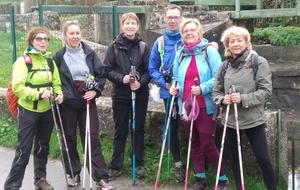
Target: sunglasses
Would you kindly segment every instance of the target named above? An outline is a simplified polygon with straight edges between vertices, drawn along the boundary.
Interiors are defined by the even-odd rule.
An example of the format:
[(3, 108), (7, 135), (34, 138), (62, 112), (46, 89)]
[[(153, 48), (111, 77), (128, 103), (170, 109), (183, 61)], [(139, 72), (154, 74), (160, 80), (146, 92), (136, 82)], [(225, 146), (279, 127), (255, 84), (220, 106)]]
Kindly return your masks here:
[(50, 39), (46, 37), (44, 38), (40, 37), (37, 37), (34, 39), (38, 42), (43, 42), (41, 41), (49, 42), (50, 40)]

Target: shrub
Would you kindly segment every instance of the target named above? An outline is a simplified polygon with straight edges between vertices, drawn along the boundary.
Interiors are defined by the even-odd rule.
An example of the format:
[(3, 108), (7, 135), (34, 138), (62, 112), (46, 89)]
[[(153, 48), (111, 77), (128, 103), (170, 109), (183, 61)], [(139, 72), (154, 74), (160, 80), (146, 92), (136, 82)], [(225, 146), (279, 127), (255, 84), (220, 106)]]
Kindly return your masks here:
[(274, 45), (284, 46), (287, 45), (300, 45), (300, 28), (291, 26), (285, 27), (280, 26), (276, 27), (260, 28), (255, 28), (253, 35), (253, 41), (262, 41), (270, 43)]

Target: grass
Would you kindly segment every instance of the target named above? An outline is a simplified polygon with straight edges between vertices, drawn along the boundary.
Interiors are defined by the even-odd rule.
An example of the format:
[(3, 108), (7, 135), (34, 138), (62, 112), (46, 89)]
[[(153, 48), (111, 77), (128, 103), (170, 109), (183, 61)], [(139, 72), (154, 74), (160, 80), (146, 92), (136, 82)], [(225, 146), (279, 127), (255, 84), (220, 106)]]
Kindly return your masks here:
[[(160, 147), (157, 147), (151, 139), (146, 135), (145, 142), (145, 147), (144, 156), (145, 168), (147, 168), (147, 176), (142, 180), (149, 184), (150, 186), (154, 185), (160, 154)], [(9, 116), (5, 116), (0, 119), (0, 145), (11, 148), (15, 148), (17, 143), (17, 128), (15, 120), (12, 120)], [(111, 140), (104, 133), (100, 133), (99, 137), (102, 145), (102, 151), (107, 164), (109, 164), (112, 154), (113, 145)], [(131, 151), (130, 140), (128, 139), (126, 146), (125, 154), (124, 159), (124, 165), (122, 170), (124, 175), (131, 176), (132, 167), (131, 166)], [(247, 189), (264, 190), (266, 189), (264, 183), (261, 178), (255, 178), (245, 175), (245, 184), (247, 185)], [(60, 159), (60, 151), (55, 130), (54, 130), (50, 142), (50, 158)], [(165, 153), (161, 169), (160, 182), (164, 184), (166, 183), (167, 155)], [(173, 186), (179, 187), (185, 185), (182, 183), (176, 183), (174, 174), (173, 161), (171, 157), (171, 169), (170, 182), (166, 185), (170, 187)], [(215, 182), (215, 174), (212, 168), (208, 167), (206, 174), (211, 188)], [(231, 169), (227, 169), (227, 176), (230, 180), (231, 186), (230, 190), (234, 190), (234, 181), (233, 176), (230, 170)], [(79, 137), (78, 137), (77, 146), (78, 150), (80, 154), (81, 161), (83, 164), (83, 152)], [(192, 163), (190, 166), (189, 181), (194, 181), (192, 169)], [(283, 184), (279, 190), (287, 189), (287, 185)], [(182, 151), (182, 155), (186, 155), (186, 150)], [(184, 163), (187, 157), (183, 157)]]

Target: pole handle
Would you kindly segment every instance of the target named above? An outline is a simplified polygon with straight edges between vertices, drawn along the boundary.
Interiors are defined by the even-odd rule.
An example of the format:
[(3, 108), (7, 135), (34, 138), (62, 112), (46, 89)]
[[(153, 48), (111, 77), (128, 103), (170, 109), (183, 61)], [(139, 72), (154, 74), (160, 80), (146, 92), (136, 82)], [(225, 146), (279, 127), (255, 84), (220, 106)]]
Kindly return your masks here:
[(198, 77), (195, 77), (194, 80), (194, 84), (195, 86), (199, 86), (199, 81)]

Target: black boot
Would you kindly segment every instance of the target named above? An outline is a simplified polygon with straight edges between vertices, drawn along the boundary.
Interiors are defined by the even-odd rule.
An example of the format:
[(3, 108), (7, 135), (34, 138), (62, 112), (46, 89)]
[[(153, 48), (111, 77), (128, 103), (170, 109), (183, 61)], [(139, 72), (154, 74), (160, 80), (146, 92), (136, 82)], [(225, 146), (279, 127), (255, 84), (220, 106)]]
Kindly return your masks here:
[(194, 184), (191, 189), (194, 190), (208, 190), (208, 186), (207, 179), (205, 178), (197, 177), (195, 178), (196, 180)]
[(218, 186), (217, 190), (228, 190), (230, 185), (229, 182), (229, 180), (227, 179), (225, 180), (219, 180), (218, 182)]

